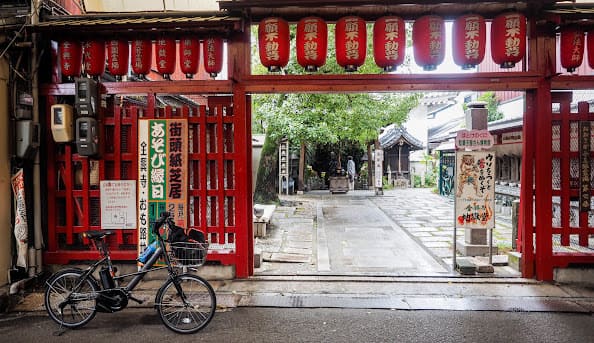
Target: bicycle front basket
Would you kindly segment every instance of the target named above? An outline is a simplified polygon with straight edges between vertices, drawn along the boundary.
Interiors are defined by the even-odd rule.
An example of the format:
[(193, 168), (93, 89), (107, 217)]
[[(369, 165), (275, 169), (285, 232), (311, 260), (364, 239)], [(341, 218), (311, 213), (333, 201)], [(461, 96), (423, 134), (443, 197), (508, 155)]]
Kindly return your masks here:
[(180, 267), (195, 267), (203, 265), (206, 259), (209, 243), (193, 242), (175, 242), (170, 244), (170, 258), (173, 265)]

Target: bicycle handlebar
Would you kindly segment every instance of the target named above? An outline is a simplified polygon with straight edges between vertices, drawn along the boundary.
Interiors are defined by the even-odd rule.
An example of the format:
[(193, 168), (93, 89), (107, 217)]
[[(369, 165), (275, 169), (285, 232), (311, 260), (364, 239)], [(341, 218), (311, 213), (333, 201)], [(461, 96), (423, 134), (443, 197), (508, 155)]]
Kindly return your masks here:
[(171, 221), (171, 217), (170, 219), (171, 214), (167, 211), (161, 213), (161, 217), (156, 221), (153, 227), (153, 234), (160, 236), (159, 233), (159, 229), (163, 226), (165, 222), (167, 222)]

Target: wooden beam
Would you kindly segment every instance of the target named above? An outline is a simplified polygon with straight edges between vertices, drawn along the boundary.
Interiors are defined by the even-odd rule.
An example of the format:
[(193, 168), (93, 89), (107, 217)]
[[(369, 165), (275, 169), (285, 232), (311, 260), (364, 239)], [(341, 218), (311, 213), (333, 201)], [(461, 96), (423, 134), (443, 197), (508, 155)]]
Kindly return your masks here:
[(552, 78), (552, 89), (557, 90), (569, 90), (588, 89), (592, 89), (594, 85), (594, 75), (584, 76), (560, 75)]
[[(109, 82), (101, 83), (104, 94), (136, 94), (159, 93), (194, 94), (233, 94), (233, 82), (228, 80), (181, 80), (179, 81), (154, 81), (132, 82)], [(65, 83), (61, 84), (54, 84), (42, 85), (40, 91), (42, 95), (51, 95), (55, 96), (70, 95), (74, 95), (74, 83)]]
[(484, 91), (501, 91), (535, 89), (541, 77), (535, 73), (515, 72), (507, 73), (491, 73), (459, 74), (388, 74), (322, 75), (251, 75), (240, 81), (245, 87), (248, 94), (294, 93), (337, 93), (421, 91), (463, 91), (467, 90)]

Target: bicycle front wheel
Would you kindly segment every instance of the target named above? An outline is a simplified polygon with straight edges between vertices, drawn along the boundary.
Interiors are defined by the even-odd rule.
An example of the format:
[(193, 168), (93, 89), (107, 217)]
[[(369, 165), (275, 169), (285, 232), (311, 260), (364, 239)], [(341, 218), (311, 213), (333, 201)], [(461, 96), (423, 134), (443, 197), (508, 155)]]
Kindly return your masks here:
[(84, 272), (79, 269), (66, 269), (56, 273), (47, 281), (44, 298), (45, 309), (52, 320), (65, 327), (74, 328), (84, 325), (90, 321), (96, 315), (96, 294), (100, 287), (93, 278), (87, 278), (81, 282), (80, 279)]
[(156, 297), (155, 303), (160, 317), (165, 326), (175, 332), (185, 334), (194, 333), (206, 327), (213, 317), (216, 309), (216, 297), (212, 286), (205, 280), (198, 276), (190, 274), (184, 274), (168, 280), (161, 288)]

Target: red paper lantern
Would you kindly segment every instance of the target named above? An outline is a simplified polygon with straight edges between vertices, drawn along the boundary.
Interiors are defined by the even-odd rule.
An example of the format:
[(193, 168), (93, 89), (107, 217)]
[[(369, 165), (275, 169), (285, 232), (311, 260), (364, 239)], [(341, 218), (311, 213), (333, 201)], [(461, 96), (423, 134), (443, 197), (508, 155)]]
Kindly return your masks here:
[(221, 72), (223, 63), (223, 51), (224, 43), (222, 38), (216, 37), (212, 37), (204, 40), (203, 43), (204, 63), (204, 67), (205, 71), (209, 73), (212, 78), (214, 78)]
[(307, 17), (302, 19), (298, 22), (296, 38), (297, 62), (309, 72), (315, 72), (320, 67), (324, 65), (326, 61), (327, 49), (327, 24), (322, 18), (316, 17)]
[(83, 61), (85, 71), (88, 75), (93, 76), (100, 76), (104, 73), (105, 69), (105, 42), (97, 40), (86, 41), (84, 48)]
[(499, 14), (493, 21), (491, 28), (491, 48), (493, 61), (498, 64), (503, 68), (512, 68), (524, 58), (526, 49), (526, 19), (523, 14), (514, 12)]
[(587, 39), (588, 59), (588, 63), (590, 68), (594, 69), (594, 31), (589, 31), (587, 34)]
[(367, 42), (366, 23), (362, 18), (354, 16), (347, 16), (339, 19), (336, 24), (335, 31), (335, 42), (337, 63), (341, 66), (348, 72), (353, 72), (365, 62), (366, 54)]
[(412, 35), (413, 41), (413, 50), (416, 63), (426, 71), (435, 70), (437, 66), (443, 62), (445, 55), (445, 24), (442, 17), (431, 15), (421, 17), (414, 22)]
[(561, 30), (560, 37), (560, 54), (561, 66), (567, 69), (568, 72), (572, 72), (582, 64), (585, 44), (585, 36), (584, 31), (576, 27), (566, 27)]
[(387, 72), (394, 71), (398, 65), (403, 63), (405, 56), (406, 45), (405, 24), (404, 19), (394, 16), (385, 16), (376, 20), (373, 29), (373, 50), (375, 63)]
[(182, 72), (186, 75), (186, 78), (191, 79), (193, 75), (197, 73), (199, 65), (200, 55), (200, 44), (199, 40), (194, 38), (189, 37), (185, 37), (180, 40), (179, 48), (180, 58), (180, 68)]
[(129, 52), (128, 41), (126, 40), (112, 40), (108, 41), (107, 48), (107, 66), (108, 70), (111, 74), (115, 76), (116, 80), (120, 81), (123, 75), (127, 75), (128, 71)]
[(133, 40), (131, 46), (132, 52), (131, 63), (133, 72), (142, 78), (151, 71), (152, 51), (152, 44), (151, 40)]
[(164, 79), (169, 79), (171, 74), (175, 73), (176, 61), (176, 43), (175, 39), (167, 38), (161, 38), (155, 41), (155, 53), (156, 67), (158, 72), (162, 74)]
[(465, 69), (471, 69), (482, 62), (485, 54), (486, 34), (486, 27), (485, 20), (482, 16), (474, 14), (469, 14), (457, 18), (453, 24), (453, 32), (452, 36), (453, 48), (453, 58), (455, 63)]
[(58, 47), (59, 53), (60, 67), (62, 74), (70, 80), (74, 77), (80, 76), (81, 69), (82, 63), (82, 47), (80, 43), (81, 42), (68, 40), (66, 41), (60, 41)]
[(259, 24), (258, 33), (259, 53), (262, 64), (271, 72), (277, 72), (279, 71), (288, 64), (290, 51), (289, 46), (290, 41), (289, 32), (289, 25), (283, 18), (271, 17), (262, 20)]

